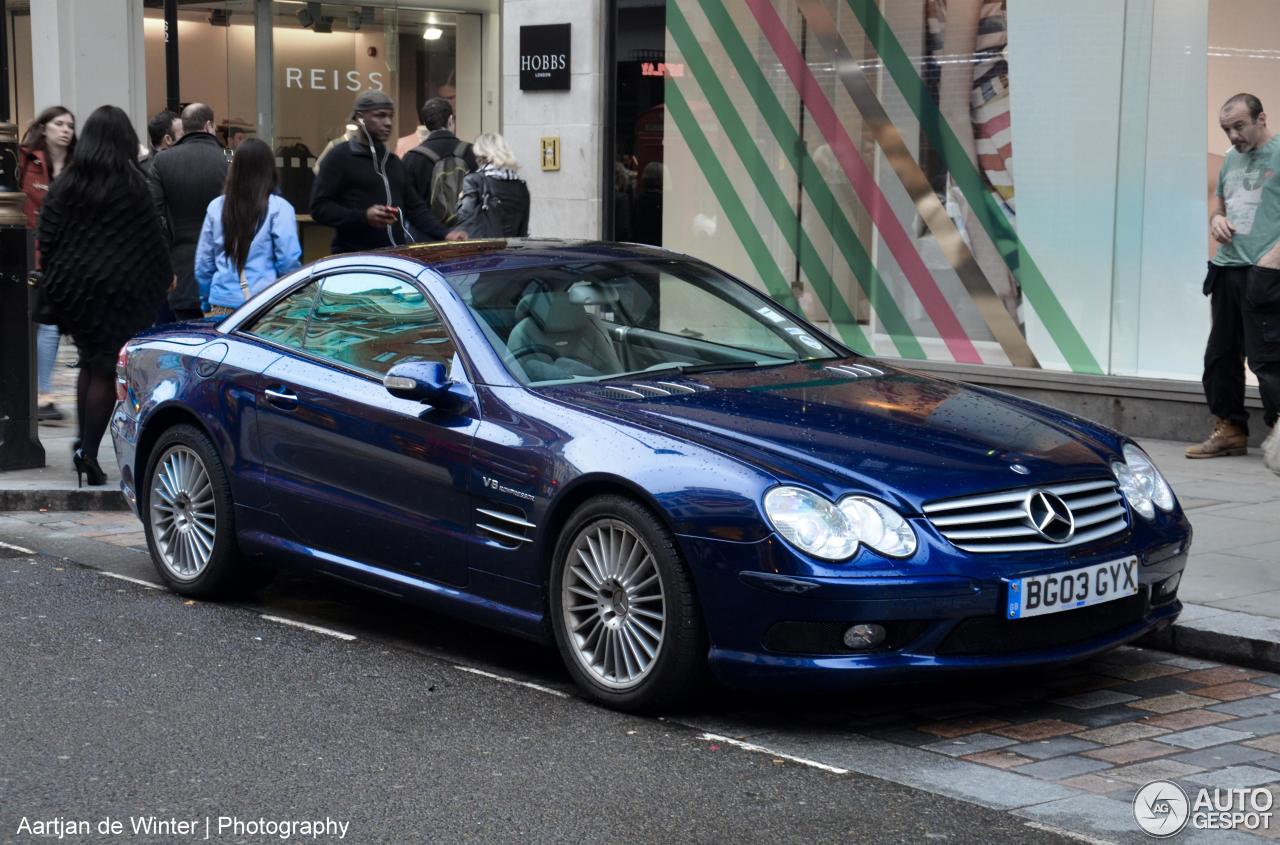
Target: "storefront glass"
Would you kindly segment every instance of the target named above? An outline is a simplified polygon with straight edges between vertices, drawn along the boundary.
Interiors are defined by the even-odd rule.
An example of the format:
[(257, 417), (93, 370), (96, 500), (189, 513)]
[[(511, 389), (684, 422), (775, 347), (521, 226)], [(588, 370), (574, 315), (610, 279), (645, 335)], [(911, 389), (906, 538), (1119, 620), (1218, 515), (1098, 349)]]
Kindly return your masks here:
[(1198, 379), (1208, 312), (1199, 290), (1206, 254), (1204, 140), (1209, 0), (1080, 0), (1067, 11), (1051, 0), (693, 0), (616, 0), (613, 235), (656, 243), (705, 258), (768, 290), (859, 350), (914, 359), (1185, 379)]
[[(470, 11), (447, 11), (418, 2), (308, 2), (304, 0), (227, 0), (223, 2), (182, 4), (178, 19), (181, 102), (202, 101), (213, 106), (223, 141), (233, 148), (242, 138), (265, 132), (277, 152), (284, 195), (300, 213), (306, 259), (326, 253), (329, 232), (311, 225), (307, 212), (317, 159), (328, 143), (356, 129), (348, 123), (355, 95), (368, 88), (386, 91), (397, 105), (396, 147), (402, 155), (419, 142), (419, 109), (428, 98), (440, 95), (453, 101), (459, 137), (472, 138), (482, 130), (496, 128), (496, 56), (486, 56), (485, 34), (496, 30), (496, 16)], [(148, 9), (145, 16), (149, 112), (163, 109), (166, 95), (163, 15), (159, 9)], [(271, 23), (270, 51), (262, 53), (256, 26), (264, 19)], [(270, 103), (258, 103), (259, 92), (270, 90)]]

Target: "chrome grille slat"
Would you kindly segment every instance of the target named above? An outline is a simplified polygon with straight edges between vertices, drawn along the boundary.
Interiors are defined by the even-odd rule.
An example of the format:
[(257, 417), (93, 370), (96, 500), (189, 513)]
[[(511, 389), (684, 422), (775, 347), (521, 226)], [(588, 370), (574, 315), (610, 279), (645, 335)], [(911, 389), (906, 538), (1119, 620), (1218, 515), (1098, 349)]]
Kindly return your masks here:
[(1085, 515), (1078, 516), (1075, 522), (1077, 531), (1082, 528), (1086, 527), (1117, 518), (1123, 517), (1124, 509), (1122, 505), (1116, 505), (1106, 510), (1093, 512)]
[(1102, 494), (1082, 499), (1063, 497), (1073, 511), (1083, 510), (1101, 505), (1110, 504), (1119, 501), (1121, 497), (1117, 491), (1112, 493)]
[(1081, 492), (1106, 489), (1115, 489), (1116, 483), (1111, 480), (1099, 480), (1087, 482), (1081, 482), (1050, 486), (1042, 488), (1048, 490), (1060, 496), (1065, 497)]
[(1025, 525), (1016, 525), (1007, 527), (996, 527), (968, 530), (954, 530), (946, 532), (947, 538), (954, 541), (959, 540), (967, 540), (995, 538), (1026, 537), (1034, 538), (1039, 536), (1033, 529)]
[(1012, 502), (1022, 502), (1029, 490), (1023, 489), (1009, 492), (989, 494), (944, 501), (925, 505), (923, 509), (926, 514), (986, 506), (996, 504), (1006, 504)]
[[(1095, 479), (1084, 481), (1034, 486), (930, 502), (923, 506), (924, 515), (941, 535), (965, 551), (988, 553), (1039, 551), (1074, 547), (1119, 533), (1128, 527), (1127, 509), (1114, 479)], [(1076, 530), (1067, 542), (1056, 543), (1044, 538), (1026, 522), (1022, 504), (1034, 492), (1040, 490), (1055, 494), (1070, 511)]]
[(1042, 551), (1048, 549), (1055, 549), (1068, 548), (1085, 544), (1118, 532), (1127, 525), (1122, 521), (1116, 521), (1120, 524), (1108, 523), (1102, 526), (1079, 533), (1066, 543), (1058, 544), (1050, 544), (1042, 541), (1038, 543), (1019, 543), (983, 545), (974, 547), (960, 546), (963, 550), (987, 553), (999, 553), (1029, 551)]
[(1011, 509), (971, 514), (960, 514), (941, 516), (930, 519), (939, 528), (955, 525), (968, 525), (976, 523), (983, 523), (1017, 519), (1021, 519), (1024, 515), (1022, 509)]

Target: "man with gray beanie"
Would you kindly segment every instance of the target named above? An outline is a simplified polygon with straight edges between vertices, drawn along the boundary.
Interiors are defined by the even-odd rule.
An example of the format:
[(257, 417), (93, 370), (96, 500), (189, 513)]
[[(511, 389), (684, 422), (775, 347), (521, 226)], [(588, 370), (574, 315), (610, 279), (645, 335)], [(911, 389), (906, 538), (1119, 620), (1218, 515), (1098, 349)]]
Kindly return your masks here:
[(429, 206), (409, 182), (401, 161), (385, 146), (393, 131), (394, 103), (382, 90), (367, 90), (357, 96), (353, 106), (352, 121), (358, 128), (354, 139), (334, 146), (321, 160), (311, 199), (311, 213), (315, 222), (335, 228), (331, 251), (335, 254), (442, 239), (460, 240), (467, 236), (462, 232), (448, 232), (432, 214)]

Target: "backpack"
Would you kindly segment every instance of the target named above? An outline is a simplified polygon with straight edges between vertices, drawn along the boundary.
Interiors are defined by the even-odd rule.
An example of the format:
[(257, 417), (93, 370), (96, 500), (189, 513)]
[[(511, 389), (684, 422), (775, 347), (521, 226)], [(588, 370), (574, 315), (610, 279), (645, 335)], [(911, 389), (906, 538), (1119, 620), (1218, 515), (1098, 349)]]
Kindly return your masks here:
[(463, 179), (470, 170), (463, 156), (470, 145), (460, 141), (452, 151), (442, 157), (424, 144), (414, 147), (410, 152), (423, 155), (433, 162), (430, 174), (430, 185), (427, 197), (432, 213), (441, 224), (447, 227), (457, 223), (457, 206), (462, 187)]
[(472, 217), (463, 227), (471, 239), (494, 238), (501, 238), (505, 236), (500, 209), (502, 205), (501, 199), (492, 191), (489, 177), (481, 175), (480, 199)]

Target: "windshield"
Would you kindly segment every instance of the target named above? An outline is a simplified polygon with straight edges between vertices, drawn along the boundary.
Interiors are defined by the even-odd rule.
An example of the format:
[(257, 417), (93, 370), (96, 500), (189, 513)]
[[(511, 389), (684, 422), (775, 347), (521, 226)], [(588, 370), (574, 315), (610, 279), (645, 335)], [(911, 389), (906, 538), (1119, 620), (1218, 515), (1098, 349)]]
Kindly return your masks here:
[(844, 352), (794, 319), (774, 302), (705, 265), (683, 260), (633, 260), (530, 267), (453, 275), (446, 278), (464, 300), (512, 374), (524, 384), (537, 385), (643, 375), (770, 366), (844, 356)]

